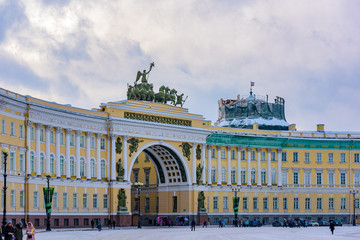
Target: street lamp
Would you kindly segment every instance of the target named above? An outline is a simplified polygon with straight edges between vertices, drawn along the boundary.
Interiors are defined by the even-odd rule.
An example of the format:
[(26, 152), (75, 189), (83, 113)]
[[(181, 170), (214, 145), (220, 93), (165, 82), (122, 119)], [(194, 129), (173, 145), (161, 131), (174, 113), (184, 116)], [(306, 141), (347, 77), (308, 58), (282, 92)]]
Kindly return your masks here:
[(235, 227), (238, 227), (238, 216), (239, 202), (239, 198), (237, 197), (237, 193), (240, 192), (241, 187), (239, 186), (234, 186), (233, 185), (232, 190), (235, 194), (235, 196), (233, 200), (233, 206), (235, 218), (235, 224), (234, 222)]
[(139, 216), (138, 217), (138, 228), (141, 228), (141, 219), (140, 204), (140, 198), (141, 188), (143, 185), (143, 183), (139, 182), (135, 182), (134, 184), (136, 188), (138, 196), (138, 212)]
[(356, 226), (356, 222), (355, 209), (355, 194), (358, 194), (359, 192), (359, 190), (354, 188), (352, 189), (350, 189), (350, 193), (353, 194), (353, 226)]
[[(3, 190), (4, 194), (3, 203), (3, 212), (2, 229), (2, 233), (4, 234), (5, 227), (7, 223), (6, 214), (6, 189), (7, 189), (6, 185), (7, 171), (6, 173), (7, 158), (9, 153), (9, 149), (7, 147), (3, 147), (5, 148), (2, 148), (2, 153), (4, 157), (4, 174), (3, 172), (4, 179), (4, 183)], [(4, 236), (5, 238), (5, 235)]]
[[(46, 194), (47, 192), (48, 205), (50, 202), (50, 187), (49, 185), (51, 177), (50, 173), (47, 173), (46, 177), (47, 181), (47, 189)], [(51, 231), (50, 222), (51, 213), (50, 212), (48, 208), (46, 208), (47, 220), (46, 232), (47, 231)]]

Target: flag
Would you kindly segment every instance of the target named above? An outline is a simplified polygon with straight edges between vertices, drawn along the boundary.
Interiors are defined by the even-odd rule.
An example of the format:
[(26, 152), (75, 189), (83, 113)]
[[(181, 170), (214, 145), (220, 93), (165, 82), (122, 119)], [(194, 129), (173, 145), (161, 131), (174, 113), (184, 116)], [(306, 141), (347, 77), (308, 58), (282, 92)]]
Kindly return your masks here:
[(251, 81), (251, 87), (255, 85), (255, 84), (256, 83)]

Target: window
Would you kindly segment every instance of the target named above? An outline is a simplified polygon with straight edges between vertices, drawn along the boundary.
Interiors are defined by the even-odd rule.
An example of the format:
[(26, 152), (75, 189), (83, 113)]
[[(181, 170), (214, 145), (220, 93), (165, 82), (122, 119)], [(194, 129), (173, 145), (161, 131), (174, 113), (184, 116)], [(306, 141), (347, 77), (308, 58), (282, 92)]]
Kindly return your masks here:
[(224, 148), (221, 148), (221, 159), (226, 159), (226, 153)]
[(307, 171), (305, 172), (304, 173), (304, 179), (305, 185), (310, 185), (311, 183), (311, 173)]
[(33, 201), (34, 205), (34, 208), (39, 208), (39, 198), (38, 193), (36, 190), (34, 193), (34, 203)]
[(341, 198), (341, 209), (346, 209), (346, 198)]
[(32, 125), (30, 128), (30, 138), (33, 142), (35, 139), (35, 129)]
[(60, 158), (60, 175), (64, 175), (65, 173), (65, 161), (64, 163), (65, 159), (64, 161), (64, 156), (61, 155)]
[(75, 145), (75, 134), (70, 134), (70, 146), (74, 147)]
[(236, 159), (236, 153), (234, 149), (232, 149), (231, 152), (231, 159), (234, 160)]
[(294, 200), (294, 207), (293, 205), (294, 210), (299, 210), (299, 198), (295, 197)]
[(19, 155), (19, 170), (20, 172), (24, 171), (24, 155), (25, 154), (21, 153)]
[(136, 182), (134, 183), (139, 182), (139, 173), (137, 169), (135, 172), (135, 169), (133, 173), (134, 175), (134, 182)]
[(241, 150), (241, 160), (246, 160), (245, 154), (245, 150)]
[(321, 172), (317, 172), (316, 175), (316, 184), (320, 185), (321, 183), (322, 185), (322, 173)]
[(334, 198), (329, 198), (329, 210), (333, 210), (334, 208)]
[(4, 136), (6, 133), (6, 122), (3, 118), (2, 121), (2, 132), (1, 132)]
[(304, 161), (306, 163), (310, 163), (310, 153), (309, 152), (305, 152)]
[(83, 177), (85, 176), (85, 162), (84, 158), (80, 158), (80, 176)]
[(10, 136), (15, 136), (15, 124), (16, 123), (12, 122), (10, 124)]
[(282, 152), (282, 161), (285, 162), (287, 161), (287, 153), (286, 152)]
[(54, 142), (54, 131), (50, 131), (50, 143), (53, 144), (54, 144), (55, 140)]
[(274, 210), (278, 209), (278, 199), (279, 198), (275, 197), (273, 199), (273, 208)]
[(55, 158), (53, 154), (50, 154), (50, 170), (51, 174), (55, 174)]
[(31, 172), (35, 172), (35, 159), (34, 154), (32, 151), (30, 154), (30, 158)]
[(354, 161), (355, 163), (359, 163), (359, 153), (355, 153), (354, 156)]
[(228, 209), (228, 197), (223, 197), (223, 209)]
[(271, 152), (271, 161), (276, 161), (276, 152)]
[(19, 136), (20, 138), (24, 138), (24, 134), (25, 136), (24, 131), (24, 125), (21, 124), (19, 127), (20, 128), (19, 131)]
[(10, 152), (10, 167), (9, 165), (10, 169), (11, 170), (15, 170), (15, 152)]
[(354, 172), (354, 184), (356, 185), (360, 185), (360, 173), (358, 172)]
[(297, 185), (298, 183), (299, 185), (299, 173), (297, 172), (293, 172), (293, 184)]
[(263, 151), (261, 153), (261, 161), (266, 161), (266, 153), (267, 152)]
[(271, 180), (272, 182), (270, 183), (275, 184), (277, 183), (276, 179), (277, 181), (276, 176), (277, 178), (276, 174), (276, 170), (274, 169), (272, 169), (271, 176)]
[[(150, 198), (146, 197), (145, 200), (145, 210), (148, 211), (149, 211), (150, 207)], [(173, 212), (177, 212), (177, 198), (175, 195), (173, 198)]]
[(216, 158), (216, 150), (217, 149), (213, 148), (211, 150), (211, 156), (212, 158)]
[(340, 173), (340, 183), (341, 185), (345, 185), (346, 183), (346, 173)]
[(269, 198), (265, 197), (263, 199), (263, 209), (266, 210), (268, 209), (268, 199)]
[(329, 172), (328, 175), (328, 184), (330, 185), (334, 185), (334, 173), (333, 172)]
[(322, 198), (317, 198), (317, 210), (321, 210), (322, 208)]
[(246, 183), (246, 173), (245, 169), (242, 169), (241, 172), (241, 182), (242, 184)]
[(243, 197), (243, 209), (246, 210), (248, 209), (248, 202), (247, 199), (248, 201), (247, 197)]
[(255, 151), (251, 151), (251, 161), (255, 161), (256, 160), (256, 156), (255, 158), (256, 155), (256, 152)]
[(73, 156), (71, 156), (70, 159), (70, 174), (71, 176), (75, 176), (75, 160)]
[(146, 171), (145, 172), (145, 185), (149, 185), (150, 183), (150, 171), (148, 170)]
[(44, 142), (44, 130), (42, 127), (40, 130), (40, 142)]
[(109, 195), (105, 194), (103, 196), (103, 208), (106, 209), (108, 208), (108, 196)]
[(259, 198), (255, 197), (253, 199), (253, 209), (258, 209), (258, 199)]
[(251, 171), (251, 184), (255, 184), (256, 182), (256, 171), (257, 170), (253, 169)]
[(322, 161), (322, 153), (316, 153), (316, 161), (317, 163), (321, 163)]
[(283, 185), (287, 185), (288, 183), (288, 172), (282, 172), (282, 183)]
[(106, 139), (105, 138), (101, 138), (100, 145), (100, 149), (102, 150), (106, 150)]
[(231, 169), (231, 183), (236, 183), (236, 170), (235, 169)]
[(92, 159), (90, 161), (90, 169), (91, 177), (95, 177), (95, 161), (96, 160)]
[(73, 209), (77, 209), (78, 207), (78, 197), (77, 193), (73, 193)]
[(20, 208), (24, 208), (24, 192), (22, 189), (20, 192)]
[(98, 195), (97, 194), (93, 194), (93, 208), (96, 209), (98, 208)]
[(226, 168), (224, 167), (222, 167), (221, 172), (221, 178), (222, 182), (226, 182)]
[(334, 154), (333, 153), (329, 153), (328, 156), (328, 162), (330, 163), (334, 163)]
[(214, 209), (218, 209), (218, 197), (213, 197), (213, 207)]
[(346, 154), (345, 153), (341, 153), (340, 156), (340, 163), (345, 163), (346, 161)]
[(216, 182), (216, 168), (213, 166), (211, 170), (211, 180), (212, 182)]
[(305, 208), (306, 210), (310, 210), (311, 208), (311, 203), (310, 198), (305, 198)]
[(63, 193), (63, 209), (67, 209), (68, 207), (68, 197), (67, 193)]
[(355, 198), (355, 208), (358, 209), (359, 209), (359, 198)]
[(95, 149), (95, 138), (93, 135), (90, 139), (90, 147), (91, 149)]
[(59, 193), (55, 192), (53, 194), (53, 208), (58, 208), (58, 194)]
[(10, 204), (11, 208), (15, 208), (15, 190), (11, 190), (11, 194), (10, 201), (11, 199)]
[(266, 171), (267, 170), (263, 169), (261, 171), (261, 184), (266, 184)]
[(89, 194), (85, 193), (83, 195), (83, 208), (86, 208), (84, 209), (88, 208), (88, 195)]
[(283, 209), (286, 210), (288, 209), (287, 202), (287, 198), (283, 198)]
[(102, 160), (101, 161), (101, 178), (105, 178), (106, 176), (106, 163), (104, 159)]
[(44, 153), (40, 153), (40, 169), (41, 173), (44, 173), (45, 171), (45, 158)]
[(60, 145), (64, 145), (64, 132), (60, 132)]
[(86, 136), (82, 135), (80, 137), (80, 146), (81, 148), (85, 148), (85, 137)]
[(298, 162), (298, 152), (293, 152), (293, 162)]

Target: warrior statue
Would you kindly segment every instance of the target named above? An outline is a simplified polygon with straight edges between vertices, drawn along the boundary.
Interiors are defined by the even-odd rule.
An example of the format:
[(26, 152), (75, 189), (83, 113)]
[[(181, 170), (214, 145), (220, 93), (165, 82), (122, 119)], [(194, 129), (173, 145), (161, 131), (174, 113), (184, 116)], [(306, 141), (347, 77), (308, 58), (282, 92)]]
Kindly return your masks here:
[(146, 70), (143, 70), (142, 74), (139, 70), (137, 73), (135, 84), (137, 83), (140, 78), (141, 78), (141, 83), (146, 83), (144, 84), (148, 83), (147, 80), (148, 79), (147, 76), (155, 65), (154, 66), (154, 62), (153, 61), (150, 65), (149, 71), (147, 73)]

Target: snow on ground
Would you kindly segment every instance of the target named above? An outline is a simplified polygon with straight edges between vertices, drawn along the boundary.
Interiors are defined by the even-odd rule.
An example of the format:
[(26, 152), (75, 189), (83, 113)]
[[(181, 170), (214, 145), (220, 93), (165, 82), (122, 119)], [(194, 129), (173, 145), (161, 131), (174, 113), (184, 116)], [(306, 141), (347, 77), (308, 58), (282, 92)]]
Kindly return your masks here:
[(221, 228), (214, 227), (208, 228), (203, 228), (197, 227), (195, 232), (190, 231), (190, 227), (178, 227), (170, 228), (166, 227), (152, 228), (145, 227), (141, 229), (133, 228), (129, 228), (118, 230), (104, 230), (100, 232), (96, 231), (70, 231), (66, 230), (62, 231), (57, 230), (52, 232), (38, 232), (36, 235), (36, 240), (105, 240), (103, 239), (115, 240), (119, 239), (124, 240), (143, 240), (147, 239), (156, 240), (166, 240), (170, 239), (189, 240), (209, 240), (214, 239), (218, 240), (235, 239), (258, 240), (321, 240), (325, 239), (328, 240), (337, 239), (345, 240), (360, 239), (360, 226), (354, 227), (350, 226), (336, 227), (334, 236), (332, 235), (328, 227), (291, 228), (277, 228), (268, 226), (257, 228), (231, 228), (233, 227)]

